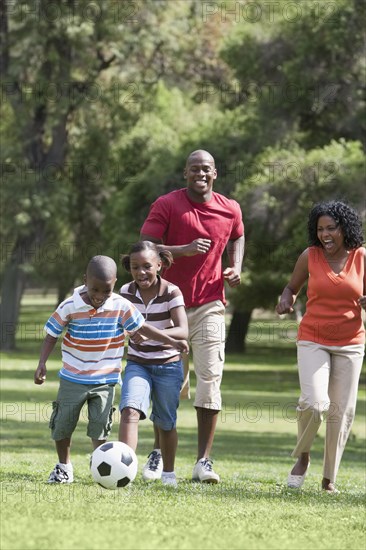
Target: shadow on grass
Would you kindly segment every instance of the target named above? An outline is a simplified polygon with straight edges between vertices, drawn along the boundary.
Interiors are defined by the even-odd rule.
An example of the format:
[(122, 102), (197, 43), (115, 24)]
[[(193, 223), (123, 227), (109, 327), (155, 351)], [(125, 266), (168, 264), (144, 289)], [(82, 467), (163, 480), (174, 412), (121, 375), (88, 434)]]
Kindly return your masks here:
[[(219, 460), (247, 464), (257, 461), (264, 463), (288, 463), (290, 455), (296, 439), (295, 433), (275, 433), (268, 431), (255, 432), (249, 431), (233, 432), (217, 429), (214, 445), (214, 457)], [(34, 422), (20, 422), (12, 420), (8, 420), (2, 424), (2, 450), (24, 456), (25, 449), (36, 450), (53, 450), (53, 445), (47, 425), (44, 421)], [(195, 428), (188, 428), (180, 427), (179, 432), (179, 439), (178, 456), (191, 460), (195, 455), (197, 434)], [(347, 444), (342, 462), (353, 463), (365, 463), (365, 440), (352, 437)], [(86, 425), (79, 424), (74, 434), (73, 453), (83, 455), (90, 452), (91, 446), (90, 440), (86, 435)], [(139, 431), (139, 453), (147, 453), (151, 450), (152, 438), (153, 434), (151, 424), (141, 425)], [(320, 462), (323, 455), (324, 437), (317, 435), (312, 451), (312, 458)], [(109, 438), (112, 440), (118, 436), (114, 434)]]

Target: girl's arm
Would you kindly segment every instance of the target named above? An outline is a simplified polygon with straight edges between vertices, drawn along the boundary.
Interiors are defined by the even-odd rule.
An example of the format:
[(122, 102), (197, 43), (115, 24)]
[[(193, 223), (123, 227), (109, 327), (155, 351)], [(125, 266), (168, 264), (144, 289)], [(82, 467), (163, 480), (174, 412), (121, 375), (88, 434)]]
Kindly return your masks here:
[(299, 257), (296, 263), (291, 277), (289, 282), (284, 289), (280, 298), (280, 300), (276, 307), (276, 310), (279, 315), (293, 312), (293, 306), (296, 300), (297, 296), (308, 277), (308, 249), (306, 249)]
[(184, 340), (188, 339), (188, 322), (186, 312), (184, 306), (178, 306), (170, 310), (171, 318), (174, 324), (174, 327), (169, 327), (165, 330), (169, 331), (169, 335), (177, 339), (184, 339)]
[(170, 336), (171, 329), (160, 330), (147, 323), (145, 323), (135, 334), (154, 340), (170, 345), (176, 348), (182, 352), (188, 352), (189, 348), (187, 343), (185, 339), (175, 339), (175, 337)]

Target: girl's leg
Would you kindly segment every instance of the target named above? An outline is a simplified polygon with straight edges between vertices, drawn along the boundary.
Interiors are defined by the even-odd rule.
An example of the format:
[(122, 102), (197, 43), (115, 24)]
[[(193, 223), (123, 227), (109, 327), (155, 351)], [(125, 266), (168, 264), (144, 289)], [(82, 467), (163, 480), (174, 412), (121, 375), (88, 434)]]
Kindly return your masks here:
[(140, 417), (140, 411), (137, 410), (130, 407), (125, 407), (121, 412), (121, 417), (119, 429), (119, 441), (123, 442), (130, 446), (134, 451), (136, 451), (138, 440), (138, 424)]
[(126, 443), (135, 451), (137, 447), (138, 437), (138, 424), (139, 420), (145, 419), (149, 407), (151, 387), (151, 376), (149, 366), (142, 365), (133, 361), (128, 360), (125, 369), (123, 380), (120, 406), (121, 416), (119, 430), (119, 441)]
[(176, 427), (168, 431), (159, 428), (159, 439), (161, 447), (161, 451), (163, 459), (164, 468), (164, 472), (174, 472), (175, 459), (178, 441), (178, 437)]

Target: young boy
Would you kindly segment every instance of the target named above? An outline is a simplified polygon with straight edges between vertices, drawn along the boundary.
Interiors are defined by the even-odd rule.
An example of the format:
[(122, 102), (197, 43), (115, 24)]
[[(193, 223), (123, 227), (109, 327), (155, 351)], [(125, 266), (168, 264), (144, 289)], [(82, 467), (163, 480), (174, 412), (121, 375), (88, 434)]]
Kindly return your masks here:
[(123, 354), (125, 330), (128, 334), (138, 334), (186, 349), (186, 342), (178, 341), (153, 327), (145, 325), (144, 318), (130, 302), (113, 292), (118, 267), (112, 258), (105, 256), (95, 256), (89, 262), (84, 280), (85, 284), (75, 289), (73, 295), (61, 303), (45, 325), (46, 336), (41, 350), (39, 364), (34, 376), (34, 383), (43, 384), (46, 378), (46, 362), (64, 328), (68, 327), (62, 343), (62, 357), (63, 365), (59, 373), (60, 384), (50, 421), (50, 425), (58, 456), (58, 462), (48, 478), (48, 483), (73, 483), (73, 469), (70, 457), (71, 437), (76, 427), (83, 404), (88, 403), (88, 422), (87, 435), (91, 438), (94, 449), (104, 443), (110, 432), (112, 426), (113, 404), (115, 384), (120, 381), (121, 361)]

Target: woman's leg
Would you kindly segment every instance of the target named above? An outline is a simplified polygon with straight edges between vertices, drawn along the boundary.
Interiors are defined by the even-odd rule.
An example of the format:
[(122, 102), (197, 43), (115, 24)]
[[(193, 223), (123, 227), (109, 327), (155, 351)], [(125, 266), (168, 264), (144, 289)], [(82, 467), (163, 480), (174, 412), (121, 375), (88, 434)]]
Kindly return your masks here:
[(349, 436), (354, 419), (357, 399), (357, 393), (360, 374), (362, 366), (364, 349), (362, 345), (353, 345), (334, 348), (332, 352), (332, 364), (329, 385), (329, 392), (330, 406), (327, 415), (325, 446), (323, 472), (323, 480), (322, 485), (324, 489), (328, 489), (329, 484), (333, 485), (335, 481), (345, 446)]
[(290, 473), (294, 475), (302, 475), (306, 472), (310, 459), (310, 452), (313, 441), (323, 420), (323, 413), (327, 411), (329, 406), (328, 388), (331, 364), (330, 354), (321, 346), (315, 343), (300, 341), (298, 344), (298, 365), (301, 393), (297, 409), (298, 431), (297, 444), (291, 455), (299, 459)]

